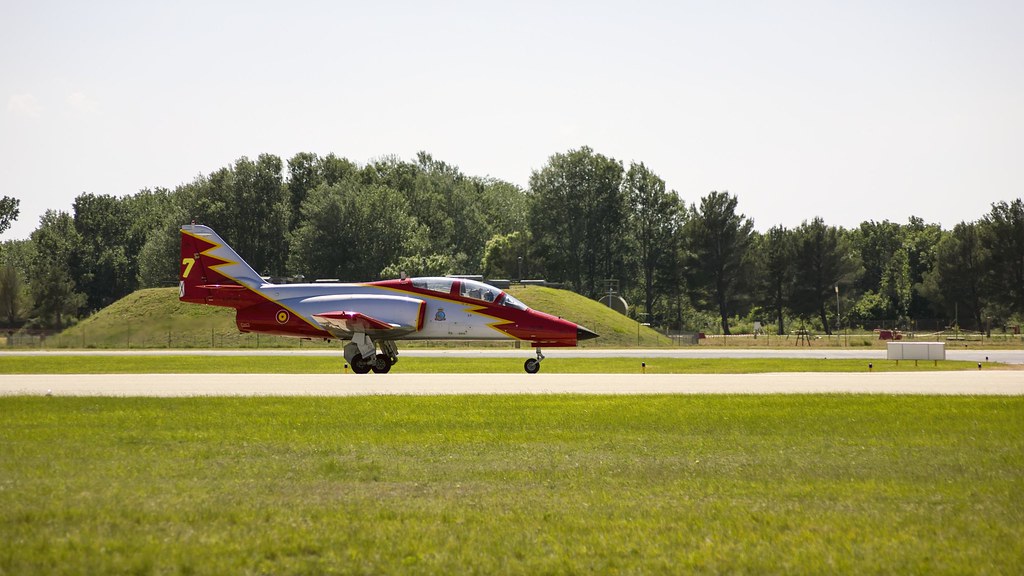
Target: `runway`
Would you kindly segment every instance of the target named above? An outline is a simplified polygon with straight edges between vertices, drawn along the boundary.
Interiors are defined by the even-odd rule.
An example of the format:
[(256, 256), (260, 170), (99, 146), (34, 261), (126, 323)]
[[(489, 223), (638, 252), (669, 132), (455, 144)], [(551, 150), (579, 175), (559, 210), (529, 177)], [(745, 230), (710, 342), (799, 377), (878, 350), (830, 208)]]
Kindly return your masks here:
[(271, 396), (349, 396), (517, 394), (595, 394), (618, 395), (681, 394), (806, 394), (985, 395), (1024, 396), (1024, 371), (981, 371), (906, 373), (809, 373), (645, 375), (573, 374), (367, 374), (304, 375), (288, 374), (160, 374), (0, 375), (0, 395), (107, 396), (118, 397)]

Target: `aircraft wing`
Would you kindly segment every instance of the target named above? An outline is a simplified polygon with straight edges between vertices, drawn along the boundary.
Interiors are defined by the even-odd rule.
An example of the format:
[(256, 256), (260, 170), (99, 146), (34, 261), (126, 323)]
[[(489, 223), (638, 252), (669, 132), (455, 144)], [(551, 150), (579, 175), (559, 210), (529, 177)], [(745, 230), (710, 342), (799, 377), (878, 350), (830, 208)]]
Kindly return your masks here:
[(364, 333), (370, 336), (386, 336), (390, 338), (396, 338), (417, 330), (415, 326), (404, 326), (397, 324), (387, 323), (362, 313), (354, 311), (331, 311), (311, 315), (313, 319), (323, 328), (337, 337), (346, 339), (357, 333)]

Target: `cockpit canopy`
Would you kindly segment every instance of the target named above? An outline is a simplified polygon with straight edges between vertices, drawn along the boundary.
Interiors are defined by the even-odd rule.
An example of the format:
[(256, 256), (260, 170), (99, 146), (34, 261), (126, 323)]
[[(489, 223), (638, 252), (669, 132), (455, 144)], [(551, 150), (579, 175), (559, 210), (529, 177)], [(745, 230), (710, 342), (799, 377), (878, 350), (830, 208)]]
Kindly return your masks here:
[(508, 294), (493, 286), (475, 280), (438, 277), (411, 278), (413, 287), (437, 292), (448, 295), (453, 294), (453, 289), (458, 282), (458, 295), (463, 297), (500, 305), (521, 310), (526, 310), (527, 306)]

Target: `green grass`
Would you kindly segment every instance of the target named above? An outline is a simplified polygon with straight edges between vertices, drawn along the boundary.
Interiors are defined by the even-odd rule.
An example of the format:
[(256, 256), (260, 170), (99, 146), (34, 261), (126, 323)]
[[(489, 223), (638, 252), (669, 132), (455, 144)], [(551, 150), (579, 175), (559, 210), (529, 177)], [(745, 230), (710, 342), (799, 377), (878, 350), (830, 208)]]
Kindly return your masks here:
[[(288, 374), (337, 373), (343, 370), (344, 360), (340, 353), (336, 356), (250, 356), (142, 355), (106, 356), (84, 355), (23, 356), (0, 356), (0, 374), (189, 373), (277, 373)], [(771, 359), (585, 358), (547, 358), (541, 370), (545, 373), (639, 373), (643, 370), (650, 374), (810, 372), (867, 372), (871, 363), (874, 371), (896, 371), (977, 370), (977, 363), (961, 361), (920, 362), (902, 361), (839, 359)], [(524, 351), (522, 358), (474, 358), (402, 357), (392, 369), (392, 373), (521, 373), (525, 359), (532, 356), (529, 351)], [(983, 363), (984, 369), (1013, 369), (1006, 365)]]
[(1024, 564), (1024, 398), (828, 396), (661, 396), (627, 397), (531, 396), (144, 399), (0, 397), (0, 574), (182, 573), (187, 574), (302, 573), (546, 574), (597, 573), (1016, 574)]

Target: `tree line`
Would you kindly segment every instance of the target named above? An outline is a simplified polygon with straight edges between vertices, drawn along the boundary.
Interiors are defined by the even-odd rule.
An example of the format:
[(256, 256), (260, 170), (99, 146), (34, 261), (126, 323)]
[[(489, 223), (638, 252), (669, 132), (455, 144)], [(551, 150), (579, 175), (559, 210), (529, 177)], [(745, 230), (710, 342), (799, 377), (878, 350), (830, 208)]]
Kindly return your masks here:
[[(296, 281), (324, 278), (363, 281), (407, 275), (482, 274), (489, 278), (544, 278), (591, 297), (601, 296), (611, 278), (644, 321), (666, 328), (730, 332), (736, 321), (754, 318), (773, 325), (782, 334), (793, 321), (830, 333), (838, 326), (866, 327), (881, 318), (908, 327), (915, 319), (932, 318), (970, 328), (1020, 322), (1024, 314), (1024, 206), (1021, 199), (993, 204), (989, 213), (946, 230), (912, 216), (906, 223), (867, 221), (850, 230), (813, 218), (795, 228), (775, 227), (758, 233), (753, 219), (740, 212), (736, 195), (715, 190), (688, 204), (644, 163), (625, 164), (584, 147), (554, 155), (530, 176), (528, 189), (494, 178), (470, 176), (422, 151), (411, 162), (390, 156), (361, 165), (335, 155), (297, 154), (285, 162), (271, 154), (246, 158), (172, 189), (148, 189), (123, 197), (83, 193), (75, 199), (71, 211), (47, 210), (28, 240), (4, 242), (0, 256), (0, 320), (8, 326), (62, 327), (140, 288), (177, 285), (179, 225), (193, 221), (213, 226), (260, 274)], [(17, 199), (0, 198), (0, 233), (19, 215)]]

